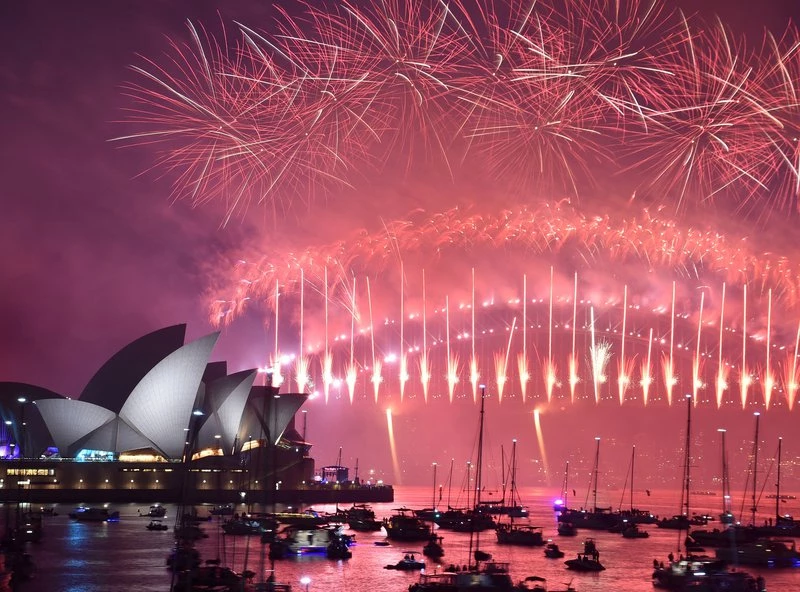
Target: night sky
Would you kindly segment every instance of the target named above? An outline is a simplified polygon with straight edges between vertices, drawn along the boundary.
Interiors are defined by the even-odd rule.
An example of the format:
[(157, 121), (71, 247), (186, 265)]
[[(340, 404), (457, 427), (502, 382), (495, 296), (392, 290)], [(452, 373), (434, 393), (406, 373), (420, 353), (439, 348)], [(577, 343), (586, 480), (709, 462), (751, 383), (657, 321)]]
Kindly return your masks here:
[[(211, 300), (224, 289), (237, 260), (260, 251), (297, 251), (352, 235), (362, 228), (379, 233), (387, 221), (476, 204), (486, 211), (523, 201), (478, 172), (466, 170), (456, 177), (441, 172), (432, 158), (410, 175), (403, 157), (377, 171), (359, 170), (351, 187), (337, 188), (306, 203), (301, 199), (277, 215), (254, 204), (224, 224), (226, 207), (218, 201), (195, 207), (189, 200), (173, 199), (174, 174), (159, 166), (153, 148), (111, 141), (137, 130), (130, 118), (129, 84), (142, 82), (129, 67), (171, 55), (169, 41), (188, 42), (187, 18), (216, 35), (224, 26), (230, 35), (234, 21), (268, 32), (276, 12), (270, 1), (158, 1), (145, 2), (4, 2), (0, 7), (0, 100), (2, 123), (0, 226), (0, 380), (34, 383), (68, 396), (78, 395), (95, 370), (116, 351), (141, 335), (167, 325), (187, 322), (190, 340), (216, 329), (209, 321)], [(608, 442), (608, 480), (622, 484), (632, 443), (642, 446), (651, 470), (643, 480), (655, 487), (678, 480), (685, 406), (647, 408), (590, 402), (554, 404), (541, 414), (550, 474), (544, 478), (531, 415), (534, 405), (513, 399), (498, 406), (493, 399), (488, 422), (495, 467), (503, 444), (507, 453), (511, 437), (518, 437), (525, 461), (522, 483), (558, 485), (565, 460), (591, 462), (596, 434)], [(461, 399), (449, 405), (446, 392), (425, 405), (417, 392), (401, 406), (395, 392), (391, 397), (402, 482), (428, 483), (431, 462), (461, 465), (470, 455), (477, 427), (477, 408)], [(333, 463), (342, 445), (344, 462), (392, 482), (399, 478), (393, 472), (384, 405), (374, 403), (368, 387), (351, 406), (344, 394), (325, 405), (319, 397), (309, 403), (309, 434), (318, 465)], [(719, 15), (735, 33), (757, 45), (764, 27), (781, 34), (790, 19), (800, 22), (798, 3), (787, 0), (769, 0), (764, 3), (686, 0), (675, 3), (690, 12)], [(273, 349), (274, 324), (271, 310), (253, 305), (224, 328), (213, 358), (227, 360), (231, 371), (262, 366)], [(698, 439), (709, 465), (717, 462), (717, 427), (728, 427), (732, 453), (744, 467), (753, 425), (752, 409), (702, 407), (697, 410)], [(797, 258), (795, 225), (779, 220), (744, 220), (735, 213), (719, 219), (720, 232), (747, 227), (750, 240)], [(496, 253), (476, 252), (441, 265), (433, 279), (465, 283), (449, 292), (467, 298), (470, 266), (492, 268)], [(784, 405), (762, 416), (763, 455), (772, 456), (776, 438), (796, 421)], [(641, 211), (640, 204), (630, 205), (628, 179), (621, 180), (619, 196), (583, 202), (590, 213)], [(791, 343), (799, 308), (783, 310), (776, 333)], [(659, 274), (650, 302), (669, 303), (669, 276)], [(525, 253), (499, 254), (527, 264), (532, 273), (544, 274), (554, 261), (532, 262)], [(283, 317), (289, 349), (296, 346), (297, 306)], [(784, 457), (800, 461), (800, 442), (786, 434)], [(698, 468), (702, 489), (711, 488), (715, 465)], [(412, 253), (407, 265), (424, 266), (430, 252)], [(708, 207), (697, 220), (706, 225), (718, 212)], [(590, 266), (586, 276), (601, 278), (605, 269)], [(564, 272), (557, 281), (569, 291), (570, 272)], [(314, 333), (319, 338), (321, 313), (316, 307)], [(335, 331), (348, 331), (347, 320), (340, 317)], [(409, 296), (411, 308), (421, 305), (418, 294)], [(547, 297), (539, 281), (536, 294)], [(292, 15), (301, 10), (288, 1)], [(498, 287), (496, 298), (509, 297)], [(389, 304), (378, 307), (388, 317)]]

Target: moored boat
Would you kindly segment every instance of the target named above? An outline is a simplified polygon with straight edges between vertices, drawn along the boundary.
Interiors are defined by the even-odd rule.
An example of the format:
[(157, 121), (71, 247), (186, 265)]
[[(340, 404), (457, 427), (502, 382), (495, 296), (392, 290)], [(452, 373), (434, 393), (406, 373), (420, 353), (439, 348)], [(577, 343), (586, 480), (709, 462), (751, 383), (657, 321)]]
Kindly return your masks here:
[(147, 530), (154, 531), (165, 531), (170, 528), (159, 520), (151, 520), (149, 524), (146, 527)]
[(794, 541), (765, 540), (715, 549), (715, 556), (719, 559), (735, 565), (741, 565), (774, 568), (795, 568), (800, 567), (800, 558)]
[(416, 551), (404, 551), (404, 557), (394, 564), (388, 564), (383, 569), (407, 571), (413, 571), (425, 569), (425, 563), (416, 558)]
[(527, 525), (499, 524), (496, 530), (497, 540), (498, 544), (505, 544), (523, 546), (542, 546), (546, 544), (542, 531), (542, 527)]
[(646, 530), (640, 529), (636, 523), (624, 526), (621, 532), (623, 538), (635, 539), (640, 538), (648, 538), (649, 534)]
[(559, 522), (557, 529), (557, 533), (561, 536), (577, 536), (579, 530), (570, 522)]
[(347, 522), (350, 529), (359, 532), (372, 532), (380, 530), (383, 525), (382, 521), (376, 519), (375, 514), (371, 507), (365, 504), (354, 504), (352, 507), (342, 512), (345, 521)]
[(520, 585), (522, 590), (527, 590), (531, 592), (577, 592), (575, 588), (570, 583), (566, 584), (567, 588), (560, 590), (553, 590), (547, 587), (546, 580), (545, 578), (537, 576), (528, 576)]
[(387, 533), (387, 537), (391, 540), (404, 541), (427, 541), (430, 536), (430, 529), (426, 523), (410, 513), (411, 512), (408, 508), (398, 508), (393, 515), (384, 519), (383, 525)]
[(335, 534), (326, 549), (326, 556), (330, 559), (341, 559), (343, 560), (352, 558), (352, 553), (349, 548), (352, 541), (350, 536), (339, 534)]
[(110, 512), (107, 508), (81, 506), (69, 513), (69, 517), (77, 521), (96, 522), (119, 522), (119, 512), (117, 511)]
[(227, 567), (223, 567), (216, 565), (208, 565), (199, 567), (181, 572), (178, 576), (175, 588), (175, 590), (198, 592), (216, 591), (223, 592), (241, 590), (243, 585), (243, 576)]
[(155, 504), (150, 506), (147, 512), (143, 513), (140, 510), (139, 515), (152, 518), (162, 518), (166, 516), (167, 511), (165, 507), (159, 504)]
[[(497, 525), (496, 530), (496, 535), (498, 544), (504, 544), (524, 546), (543, 546), (545, 542), (541, 527), (529, 525), (519, 525), (514, 523), (514, 516), (510, 515), (508, 524), (504, 522)], [(511, 484), (510, 488), (511, 502), (511, 507), (517, 507), (516, 501), (518, 493), (516, 483), (516, 460), (517, 442), (515, 438), (512, 443), (511, 466)]]
[(755, 578), (747, 572), (729, 570), (724, 561), (705, 558), (690, 558), (672, 562), (668, 566), (656, 568), (652, 575), (652, 582), (654, 587), (675, 592), (682, 592), (690, 590), (694, 592), (713, 592), (717, 591), (734, 592), (762, 592), (766, 590), (763, 577)]
[(444, 554), (444, 550), (442, 544), (443, 538), (432, 533), (429, 540), (423, 548), (423, 555), (430, 558), (438, 561)]
[(499, 562), (486, 562), (485, 564), (459, 571), (451, 570), (434, 573), (421, 573), (419, 581), (409, 586), (409, 592), (516, 592), (537, 590), (529, 585), (533, 582), (529, 579), (519, 583), (514, 583), (510, 576), (508, 564)]
[(588, 571), (593, 572), (606, 570), (599, 560), (599, 552), (593, 539), (587, 539), (584, 543), (584, 548), (582, 553), (578, 553), (576, 558), (565, 561), (566, 568), (576, 571)]
[(544, 557), (556, 559), (564, 557), (565, 553), (559, 547), (556, 543), (550, 542), (545, 546), (544, 553)]
[(345, 542), (349, 545), (352, 539), (343, 534), (340, 527), (330, 527), (308, 528), (293, 526), (287, 526), (270, 546), (270, 555), (276, 558), (282, 557), (288, 554), (298, 555), (302, 554), (327, 553), (329, 545), (338, 537), (346, 537)]

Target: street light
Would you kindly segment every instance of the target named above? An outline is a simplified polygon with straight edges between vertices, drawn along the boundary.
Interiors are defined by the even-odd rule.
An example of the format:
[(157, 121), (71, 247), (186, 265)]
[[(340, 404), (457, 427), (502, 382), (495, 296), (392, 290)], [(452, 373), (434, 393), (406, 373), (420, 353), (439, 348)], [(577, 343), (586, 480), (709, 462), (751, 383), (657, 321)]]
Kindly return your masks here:
[(309, 576), (302, 576), (300, 580), (301, 585), (305, 586), (305, 591), (308, 592), (311, 579)]

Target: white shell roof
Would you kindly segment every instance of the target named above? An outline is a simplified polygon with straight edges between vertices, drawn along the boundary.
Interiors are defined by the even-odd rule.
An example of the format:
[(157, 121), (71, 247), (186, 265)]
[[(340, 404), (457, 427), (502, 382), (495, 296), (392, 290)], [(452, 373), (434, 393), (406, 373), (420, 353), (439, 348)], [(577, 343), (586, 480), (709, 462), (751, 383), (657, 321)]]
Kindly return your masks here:
[(185, 428), (189, 427), (199, 386), (213, 348), (219, 336), (216, 332), (188, 344), (169, 355), (156, 365), (137, 385), (124, 404), (119, 415), (121, 419), (154, 444), (155, 448), (168, 458), (181, 458), (186, 440)]
[(54, 399), (43, 399), (36, 401), (36, 406), (41, 414), (53, 438), (56, 447), (62, 451), (66, 451), (75, 442), (106, 424), (113, 422), (116, 417), (115, 413), (98, 405), (77, 400), (52, 398)]

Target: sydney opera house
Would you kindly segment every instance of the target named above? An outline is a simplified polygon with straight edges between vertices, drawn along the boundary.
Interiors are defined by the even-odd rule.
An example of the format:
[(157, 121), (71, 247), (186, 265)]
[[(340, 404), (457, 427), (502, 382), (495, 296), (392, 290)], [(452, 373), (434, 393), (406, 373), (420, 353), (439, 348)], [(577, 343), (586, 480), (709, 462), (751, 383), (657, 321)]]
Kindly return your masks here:
[(211, 503), (234, 502), (260, 503), (281, 502), (289, 503), (333, 501), (390, 501), (392, 488), (362, 486), (347, 480), (327, 482), (316, 475), (309, 445), (295, 428), (295, 415), (309, 395), (280, 392), (274, 387), (253, 385), (259, 372), (255, 369), (228, 374), (226, 362), (209, 362), (218, 332), (184, 344), (186, 325), (177, 325), (155, 331), (132, 342), (109, 359), (91, 379), (76, 400), (37, 386), (12, 382), (0, 382), (0, 487), (4, 501), (54, 502), (105, 501)]

